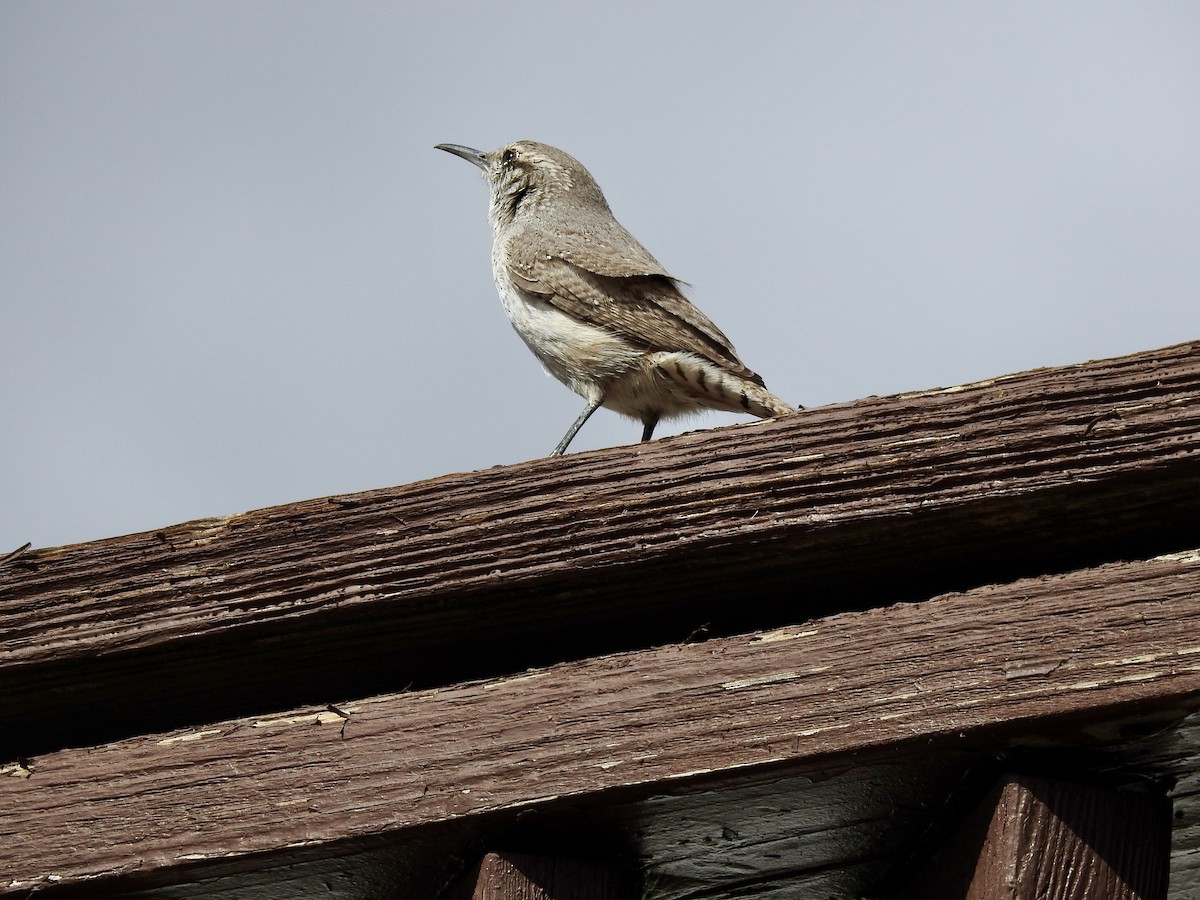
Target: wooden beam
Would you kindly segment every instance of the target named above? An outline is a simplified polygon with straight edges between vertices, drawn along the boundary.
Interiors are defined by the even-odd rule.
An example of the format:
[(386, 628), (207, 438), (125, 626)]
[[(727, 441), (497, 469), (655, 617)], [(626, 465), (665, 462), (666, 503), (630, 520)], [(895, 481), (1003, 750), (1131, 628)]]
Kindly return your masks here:
[(637, 558), (644, 563), (687, 546), (717, 548), (732, 539), (771, 541), (793, 530), (869, 516), (908, 518), (923, 509), (1010, 494), (1035, 492), (1081, 479), (1091, 481), (1138, 469), (1163, 469), (1200, 451), (1200, 342), (1129, 357), (1013, 376), (962, 387), (824, 408), (764, 425), (695, 434), (652, 444), (549, 459), (344, 497), (325, 498), (81, 545), (30, 551), (3, 572), (5, 666), (142, 648), (227, 627), (303, 617), (318, 610), (416, 597), (451, 597), (476, 587), (537, 583), (551, 574), (629, 564), (629, 540), (638, 540)]
[(38, 756), (0, 773), (0, 838), (9, 892), (122, 876), (164, 879), (174, 867), (206, 860), (234, 860), (288, 848), (347, 853), (357, 842), (455, 819), (606, 795), (661, 791), (674, 784), (921, 742), (970, 739), (995, 747), (1014, 737), (1074, 722), (1196, 708), (1200, 683), (1200, 551), (1171, 558), (1119, 564), (826, 619), (771, 632), (625, 653), (472, 684), (370, 698), (336, 707), (215, 723), (207, 727)]
[(469, 894), (469, 900), (625, 900), (634, 897), (618, 869), (610, 864), (595, 861), (509, 853), (489, 853), (482, 860), (475, 874), (473, 889)]
[(1040, 900), (1051, 896), (1063, 900), (1166, 900), (1170, 867), (1171, 802), (1164, 794), (1150, 790), (1129, 790), (1028, 775), (1008, 775), (972, 818), (973, 824), (965, 826), (905, 896), (925, 900)]
[(1200, 342), (1117, 359), (1027, 373), (960, 387), (810, 410), (782, 420), (500, 468), (351, 496), (326, 498), (81, 545), (31, 551), (0, 566), (0, 692), (23, 727), (0, 733), (0, 758), (337, 698), (442, 684), (705, 634), (730, 634), (797, 621), (847, 607), (916, 599), (973, 585), (1158, 553), (1200, 544)]
[(1064, 900), (1165, 900), (1169, 873), (1170, 803), (1165, 796), (1116, 790), (1042, 778), (1017, 777), (1004, 784), (979, 864), (966, 896), (967, 900), (1033, 900), (1052, 896)]

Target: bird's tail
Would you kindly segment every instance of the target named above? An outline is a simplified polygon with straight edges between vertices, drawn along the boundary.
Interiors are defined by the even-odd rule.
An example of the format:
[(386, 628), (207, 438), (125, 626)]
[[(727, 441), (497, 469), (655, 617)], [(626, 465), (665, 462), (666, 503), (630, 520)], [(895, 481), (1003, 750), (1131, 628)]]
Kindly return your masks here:
[(699, 405), (732, 412), (748, 413), (765, 419), (794, 413), (797, 409), (769, 391), (753, 372), (750, 379), (734, 373), (694, 353), (670, 352), (661, 354), (653, 361), (666, 376), (688, 391)]

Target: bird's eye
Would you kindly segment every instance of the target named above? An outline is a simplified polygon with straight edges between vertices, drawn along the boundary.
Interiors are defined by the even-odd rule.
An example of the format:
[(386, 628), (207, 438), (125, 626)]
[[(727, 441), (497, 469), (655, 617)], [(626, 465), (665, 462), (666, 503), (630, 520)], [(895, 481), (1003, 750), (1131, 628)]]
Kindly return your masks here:
[(502, 161), (506, 163), (510, 163), (515, 159), (517, 155), (516, 151), (510, 148), (510, 149), (505, 150), (502, 156)]

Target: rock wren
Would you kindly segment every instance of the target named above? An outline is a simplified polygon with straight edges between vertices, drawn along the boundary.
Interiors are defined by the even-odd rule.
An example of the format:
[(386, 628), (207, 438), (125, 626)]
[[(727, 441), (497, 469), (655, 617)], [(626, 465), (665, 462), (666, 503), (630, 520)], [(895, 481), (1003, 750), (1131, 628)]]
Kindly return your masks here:
[(642, 441), (649, 440), (659, 420), (708, 408), (771, 417), (792, 413), (796, 409), (767, 390), (762, 379), (742, 363), (727, 337), (682, 294), (678, 283), (615, 218), (595, 180), (577, 160), (557, 148), (532, 141), (518, 141), (488, 153), (452, 143), (436, 146), (481, 168), (491, 191), (489, 216), (494, 238), (492, 260), (494, 280), (511, 324), (549, 373), (587, 400), (588, 404), (550, 455), (561, 455), (587, 419), (602, 406), (643, 422)]

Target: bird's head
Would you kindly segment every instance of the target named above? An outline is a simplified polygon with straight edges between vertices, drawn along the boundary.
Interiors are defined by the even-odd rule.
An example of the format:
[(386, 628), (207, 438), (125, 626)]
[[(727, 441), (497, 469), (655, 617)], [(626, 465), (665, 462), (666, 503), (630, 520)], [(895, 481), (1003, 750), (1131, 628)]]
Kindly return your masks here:
[(482, 171), (491, 191), (489, 217), (495, 229), (509, 224), (520, 215), (538, 217), (547, 211), (573, 207), (595, 209), (597, 204), (607, 211), (608, 206), (599, 187), (588, 171), (573, 157), (553, 146), (531, 141), (516, 141), (489, 153), (454, 144), (440, 144), (435, 147), (456, 155), (478, 166)]

